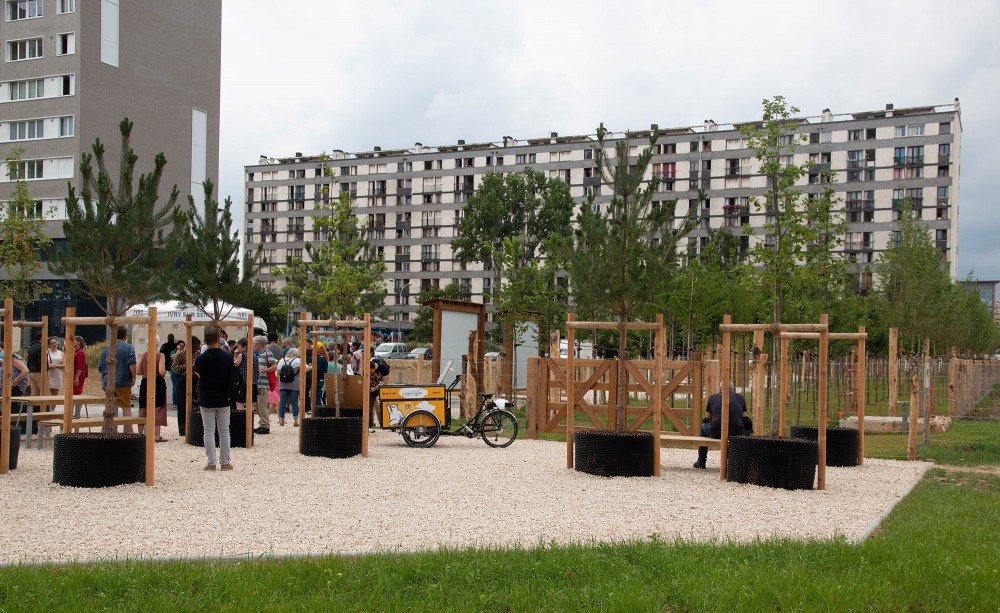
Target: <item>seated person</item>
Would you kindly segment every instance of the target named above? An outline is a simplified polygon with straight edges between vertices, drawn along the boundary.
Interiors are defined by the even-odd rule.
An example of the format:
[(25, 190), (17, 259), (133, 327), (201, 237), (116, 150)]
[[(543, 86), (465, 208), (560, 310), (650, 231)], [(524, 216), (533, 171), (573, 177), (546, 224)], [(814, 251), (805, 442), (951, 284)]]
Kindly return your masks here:
[[(709, 438), (721, 439), (722, 399), (721, 391), (709, 396), (706, 406), (707, 415), (701, 428), (701, 436)], [(734, 391), (733, 384), (729, 383), (729, 424), (728, 435), (733, 436), (745, 434), (744, 420), (747, 409), (745, 398), (740, 394)], [(694, 468), (706, 469), (708, 447), (703, 446), (698, 448), (698, 460), (693, 464)]]

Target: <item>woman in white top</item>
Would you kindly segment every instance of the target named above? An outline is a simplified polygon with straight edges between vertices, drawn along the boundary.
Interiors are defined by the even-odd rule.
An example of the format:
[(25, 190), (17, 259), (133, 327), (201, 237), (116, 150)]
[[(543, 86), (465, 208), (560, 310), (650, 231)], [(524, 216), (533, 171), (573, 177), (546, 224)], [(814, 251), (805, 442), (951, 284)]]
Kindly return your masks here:
[(58, 338), (49, 338), (47, 351), (48, 355), (47, 369), (47, 373), (49, 388), (49, 395), (59, 395), (63, 386), (65, 362), (63, 352), (58, 349)]

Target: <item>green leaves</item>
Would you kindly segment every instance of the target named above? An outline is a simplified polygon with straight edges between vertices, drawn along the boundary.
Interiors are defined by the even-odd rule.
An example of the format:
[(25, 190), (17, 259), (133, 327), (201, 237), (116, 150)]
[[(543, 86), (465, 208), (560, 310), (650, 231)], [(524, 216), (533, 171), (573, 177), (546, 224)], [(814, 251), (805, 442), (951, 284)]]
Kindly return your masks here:
[(6, 159), (6, 174), (15, 185), (9, 201), (0, 204), (2, 223), (0, 227), (0, 270), (5, 271), (0, 281), (0, 296), (9, 297), (20, 307), (23, 315), (25, 307), (51, 292), (51, 288), (43, 282), (35, 280), (42, 268), (40, 254), (52, 244), (51, 239), (44, 234), (45, 212), (37, 210), (22, 171), (24, 164), (21, 159), (24, 149), (12, 149)]

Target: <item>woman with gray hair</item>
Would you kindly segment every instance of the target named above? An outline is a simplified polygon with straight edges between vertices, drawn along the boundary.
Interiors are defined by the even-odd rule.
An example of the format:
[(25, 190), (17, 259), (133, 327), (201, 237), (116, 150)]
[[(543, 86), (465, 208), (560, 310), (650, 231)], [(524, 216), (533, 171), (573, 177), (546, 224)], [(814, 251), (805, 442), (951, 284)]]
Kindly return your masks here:
[[(284, 426), (286, 409), (290, 403), (295, 427), (299, 427), (299, 383), (302, 372), (302, 365), (297, 348), (291, 347), (278, 363), (279, 393), (280, 397), (279, 404), (279, 426)], [(308, 373), (311, 369), (311, 365), (305, 363), (305, 372)]]

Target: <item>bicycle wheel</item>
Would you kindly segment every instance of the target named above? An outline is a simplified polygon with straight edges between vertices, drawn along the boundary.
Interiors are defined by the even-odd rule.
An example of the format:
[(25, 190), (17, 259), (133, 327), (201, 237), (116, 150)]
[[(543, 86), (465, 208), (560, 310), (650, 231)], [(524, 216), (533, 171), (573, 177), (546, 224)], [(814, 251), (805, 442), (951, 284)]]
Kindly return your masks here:
[(437, 441), (440, 435), (440, 420), (432, 413), (425, 410), (417, 410), (408, 414), (401, 423), (400, 430), (404, 440), (409, 446), (419, 448), (427, 448), (433, 446)]
[(489, 446), (494, 447), (501, 448), (509, 446), (516, 438), (518, 429), (518, 424), (514, 415), (509, 412), (501, 410), (489, 412), (483, 419), (481, 430), (481, 435), (483, 439)]

